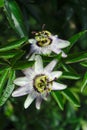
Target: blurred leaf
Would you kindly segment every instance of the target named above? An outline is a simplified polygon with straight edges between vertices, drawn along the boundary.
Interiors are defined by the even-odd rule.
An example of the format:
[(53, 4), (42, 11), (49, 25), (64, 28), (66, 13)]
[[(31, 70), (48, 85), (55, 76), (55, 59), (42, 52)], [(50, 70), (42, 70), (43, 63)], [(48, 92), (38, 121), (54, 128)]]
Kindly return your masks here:
[(82, 62), (80, 63), (83, 67), (87, 67), (87, 61)]
[(4, 71), (9, 68), (9, 65), (4, 65), (0, 67), (0, 76), (3, 72)]
[(34, 19), (38, 21), (40, 24), (41, 20), (39, 15), (40, 15), (39, 9), (36, 7), (38, 6), (36, 6), (33, 4), (34, 5), (30, 4), (25, 4), (25, 8), (26, 7), (28, 12), (32, 15)]
[(68, 46), (66, 50), (67, 52), (68, 53), (72, 47), (79, 39), (81, 37), (86, 33), (87, 33), (87, 30), (80, 32), (76, 34), (69, 39), (70, 43), (71, 43), (69, 47)]
[(11, 50), (10, 51), (2, 52), (0, 52), (0, 58), (7, 59), (9, 59), (14, 57), (21, 51), (16, 52), (18, 51)]
[(25, 69), (29, 67), (33, 67), (31, 66), (33, 65), (35, 61), (18, 61), (17, 63), (13, 65), (13, 68), (17, 70), (20, 70)]
[(65, 97), (65, 98), (71, 102), (75, 107), (80, 107), (79, 101), (77, 99), (73, 93), (68, 89), (64, 90), (63, 89), (62, 93)]
[(83, 78), (83, 80), (81, 86), (81, 91), (82, 93), (87, 84), (87, 72), (86, 72)]
[(13, 81), (15, 78), (15, 71), (14, 70), (10, 70), (9, 75), (9, 79), (7, 83), (7, 85), (5, 89), (1, 98), (0, 99), (0, 106), (2, 106), (4, 104), (11, 94), (15, 86), (13, 83)]
[(7, 80), (7, 76), (8, 76), (9, 69), (5, 69), (0, 77), (0, 96), (3, 90), (3, 88)]
[(27, 36), (27, 32), (24, 24), (24, 20), (20, 9), (18, 5), (15, 0), (5, 0), (5, 9), (7, 16), (8, 19), (13, 29), (17, 32), (20, 37), (22, 37)]
[(82, 61), (87, 60), (87, 52), (79, 52), (81, 53), (73, 54), (68, 55), (68, 56), (65, 60), (65, 61), (67, 64), (74, 63)]
[(4, 5), (4, 0), (0, 0), (0, 7), (3, 7)]
[(12, 116), (14, 113), (14, 108), (10, 101), (7, 101), (6, 103), (4, 112), (5, 114), (8, 118)]
[(22, 51), (18, 51), (18, 52), (14, 57), (14, 58), (10, 60), (12, 66), (25, 54), (25, 51), (21, 50)]
[(0, 52), (8, 51), (14, 49), (21, 47), (22, 43), (23, 45), (24, 43), (27, 39), (25, 36), (24, 38), (22, 38), (19, 40), (17, 40), (13, 42), (7, 44), (0, 47)]
[(8, 65), (8, 61), (4, 59), (0, 58), (0, 66), (3, 65)]
[(60, 78), (66, 79), (70, 79), (75, 80), (80, 79), (80, 76), (78, 74), (70, 72), (63, 72), (62, 76)]
[(59, 61), (61, 59), (61, 55), (62, 53), (55, 55), (41, 55), (44, 61), (45, 62), (49, 62), (53, 60), (53, 59), (57, 59)]
[(53, 57), (59, 61), (60, 60), (62, 56), (61, 57), (62, 53), (60, 53), (56, 55)]
[(57, 92), (51, 92), (52, 95), (55, 100), (62, 111), (64, 108), (63, 99), (60, 93), (61, 92), (55, 91)]
[(64, 64), (61, 65), (65, 72), (69, 72), (79, 75), (77, 73), (70, 65), (62, 63)]

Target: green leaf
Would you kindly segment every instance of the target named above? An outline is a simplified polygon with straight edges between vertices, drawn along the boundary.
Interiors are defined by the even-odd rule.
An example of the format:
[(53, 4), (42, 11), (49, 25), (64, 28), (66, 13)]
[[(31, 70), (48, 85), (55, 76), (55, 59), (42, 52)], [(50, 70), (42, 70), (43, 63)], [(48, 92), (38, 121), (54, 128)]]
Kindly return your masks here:
[(3, 88), (7, 80), (9, 69), (5, 69), (0, 77), (0, 96), (2, 94)]
[(71, 102), (75, 107), (80, 107), (79, 101), (77, 99), (73, 93), (68, 89), (65, 90), (64, 89), (61, 93), (65, 96), (65, 98)]
[(4, 5), (4, 0), (0, 0), (0, 7), (3, 7)]
[(87, 67), (87, 61), (82, 62), (80, 63), (83, 67)]
[(18, 61), (17, 63), (13, 65), (13, 68), (16, 70), (20, 70), (25, 69), (29, 67), (32, 67), (35, 61)]
[(8, 65), (8, 61), (4, 59), (0, 58), (0, 66), (3, 65)]
[(9, 50), (11, 51), (1, 52), (0, 53), (0, 58), (7, 59), (9, 59), (14, 57), (21, 51), (19, 50), (18, 52), (13, 50)]
[(0, 99), (0, 106), (2, 106), (7, 100), (11, 94), (15, 86), (13, 83), (13, 81), (15, 78), (15, 71), (14, 70), (10, 70), (9, 77), (9, 79), (6, 87), (3, 93), (1, 98)]
[(0, 69), (0, 75), (7, 69), (9, 69), (9, 66), (7, 65), (3, 65), (5, 66), (1, 66)]
[(65, 60), (66, 63), (69, 64), (79, 62), (86, 60), (87, 60), (87, 52), (79, 52), (81, 53), (73, 54), (68, 55), (68, 56)]
[(13, 42), (7, 44), (0, 47), (0, 52), (8, 51), (13, 49), (17, 49), (17, 48), (21, 47), (22, 43), (23, 45), (25, 41), (26, 43), (27, 38), (25, 37), (23, 38), (22, 38), (19, 40), (17, 40)]
[(59, 61), (61, 59), (61, 55), (62, 53), (55, 55), (41, 55), (44, 61), (45, 62), (49, 62), (53, 60), (53, 59), (57, 59)]
[(79, 75), (77, 73), (70, 65), (66, 64), (63, 63), (61, 66), (64, 70), (65, 72), (69, 72)]
[(64, 108), (63, 99), (60, 93), (61, 92), (55, 91), (57, 92), (51, 92), (52, 95), (55, 100), (62, 111)]
[(81, 91), (82, 93), (87, 84), (87, 72), (86, 72), (83, 78), (83, 80), (81, 86)]
[(68, 79), (76, 80), (80, 79), (80, 76), (78, 74), (70, 72), (63, 72), (62, 76), (59, 78)]
[(18, 52), (14, 57), (14, 58), (10, 60), (10, 62), (12, 66), (25, 54), (25, 51), (21, 51), (23, 50), (19, 51)]
[(79, 39), (80, 38), (87, 32), (87, 30), (80, 32), (76, 34), (69, 39), (70, 43), (70, 46), (67, 47), (66, 52), (68, 53), (72, 47)]
[(16, 1), (14, 0), (5, 0), (5, 11), (8, 19), (13, 29), (17, 32), (20, 37), (28, 36), (27, 35), (27, 33), (26, 28), (24, 22), (23, 16), (21, 11)]

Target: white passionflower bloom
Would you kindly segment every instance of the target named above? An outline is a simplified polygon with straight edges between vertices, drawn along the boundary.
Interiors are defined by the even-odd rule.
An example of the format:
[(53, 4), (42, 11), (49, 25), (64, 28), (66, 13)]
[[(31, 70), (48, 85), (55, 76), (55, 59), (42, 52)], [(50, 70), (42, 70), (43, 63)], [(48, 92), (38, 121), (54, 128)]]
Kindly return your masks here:
[(45, 30), (46, 31), (40, 31), (42, 32), (35, 33), (35, 39), (31, 39), (27, 40), (29, 41), (30, 44), (31, 42), (31, 52), (35, 52), (37, 54), (51, 54), (49, 53), (53, 52), (57, 54), (61, 53), (62, 51), (62, 57), (66, 57), (67, 56), (63, 51), (62, 49), (65, 48), (70, 45), (70, 42), (65, 40), (59, 39), (57, 35), (53, 35), (49, 32)]
[(14, 83), (19, 86), (21, 86), (21, 87), (14, 91), (12, 94), (13, 97), (17, 97), (22, 96), (28, 94), (28, 96), (24, 103), (24, 107), (25, 109), (29, 107), (30, 105), (34, 100), (36, 97), (36, 108), (39, 109), (40, 109), (40, 106), (42, 99), (46, 100), (47, 98), (47, 97), (51, 91), (52, 90), (62, 90), (66, 88), (67, 86), (62, 84), (55, 81), (55, 78), (59, 78), (62, 74), (62, 72), (60, 71), (52, 71), (57, 63), (57, 61), (55, 60), (51, 61), (45, 68), (43, 68), (43, 64), (42, 59), (40, 56), (36, 56), (35, 59), (36, 60), (35, 65), (31, 68), (30, 68), (23, 70), (23, 72), (25, 75), (24, 77), (20, 77), (14, 80)]

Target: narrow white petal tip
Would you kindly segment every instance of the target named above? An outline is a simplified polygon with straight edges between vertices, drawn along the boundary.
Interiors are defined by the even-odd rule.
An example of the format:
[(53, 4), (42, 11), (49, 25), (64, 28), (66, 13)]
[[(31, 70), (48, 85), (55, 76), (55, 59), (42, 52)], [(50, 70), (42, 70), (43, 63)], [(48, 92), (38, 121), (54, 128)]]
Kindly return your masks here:
[(53, 83), (52, 90), (62, 90), (67, 88), (67, 85), (61, 84), (62, 83), (58, 83), (54, 81)]
[(55, 60), (53, 60), (43, 69), (46, 71), (51, 72), (54, 68), (56, 65), (58, 61), (54, 59)]
[(21, 94), (20, 91), (17, 90), (12, 93), (12, 97), (19, 97), (23, 95)]
[(64, 85), (62, 89), (66, 89), (67, 87), (67, 85)]
[(12, 97), (16, 97), (15, 92), (13, 92), (12, 95)]
[(54, 71), (50, 73), (52, 77), (52, 79), (57, 78), (58, 78), (62, 75), (62, 71)]
[(37, 97), (36, 100), (36, 109), (39, 110), (41, 106), (42, 98), (41, 97)]
[(24, 108), (27, 109), (31, 104), (35, 98), (35, 97), (31, 92), (31, 95), (30, 93), (24, 103)]
[(36, 43), (36, 40), (34, 39), (29, 39), (28, 42), (32, 44)]
[(63, 51), (62, 53), (62, 57), (65, 58), (67, 57), (67, 53), (66, 55)]
[(28, 107), (29, 106), (24, 104), (24, 108), (27, 109)]
[(36, 109), (39, 110), (40, 110), (40, 106), (36, 106)]
[(38, 72), (36, 73), (41, 72), (43, 71), (43, 62), (41, 56), (37, 55), (35, 58), (36, 62), (35, 63), (35, 72)]
[(25, 77), (21, 77), (16, 79), (15, 79), (13, 83), (19, 86), (23, 86), (27, 84), (28, 84), (28, 79)]

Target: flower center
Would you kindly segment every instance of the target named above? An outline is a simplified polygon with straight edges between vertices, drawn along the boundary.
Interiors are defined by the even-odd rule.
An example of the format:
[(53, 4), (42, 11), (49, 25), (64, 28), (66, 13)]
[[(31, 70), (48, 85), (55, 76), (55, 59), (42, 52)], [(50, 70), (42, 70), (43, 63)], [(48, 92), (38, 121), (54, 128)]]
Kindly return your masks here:
[(35, 38), (37, 42), (37, 45), (41, 47), (44, 47), (50, 45), (52, 43), (52, 39), (50, 38), (51, 34), (50, 32), (45, 30), (46, 31), (39, 32), (35, 34)]
[(42, 74), (41, 75), (37, 75), (34, 79), (34, 88), (37, 92), (41, 93), (45, 91), (50, 92), (51, 91), (52, 81), (49, 81), (48, 77), (46, 75)]

